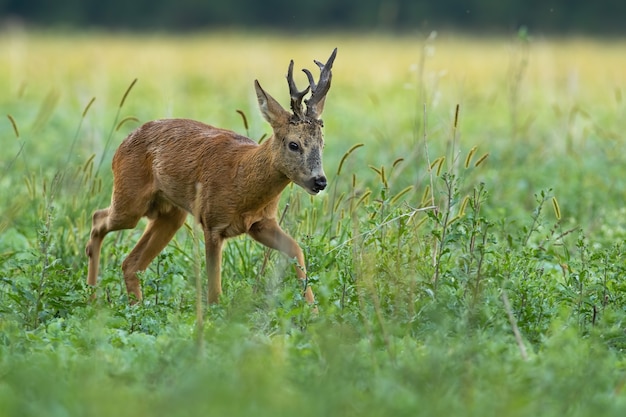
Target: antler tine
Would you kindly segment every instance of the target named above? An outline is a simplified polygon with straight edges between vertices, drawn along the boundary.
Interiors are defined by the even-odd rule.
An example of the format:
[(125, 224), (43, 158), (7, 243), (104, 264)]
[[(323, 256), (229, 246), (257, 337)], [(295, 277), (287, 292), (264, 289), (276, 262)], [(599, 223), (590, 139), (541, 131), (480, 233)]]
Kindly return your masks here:
[(319, 81), (316, 86), (314, 78), (310, 71), (305, 69), (303, 70), (307, 76), (311, 90), (311, 97), (305, 101), (307, 107), (306, 116), (317, 119), (321, 114), (326, 95), (330, 88), (332, 76), (331, 70), (337, 53), (337, 47), (333, 51), (326, 64), (322, 64), (321, 62), (314, 60), (315, 64), (320, 68), (320, 76)]
[(295, 61), (291, 60), (289, 65), (287, 77), (288, 82), (291, 101), (290, 105), (293, 112), (298, 118), (302, 119), (303, 117), (302, 101), (305, 95), (309, 92), (310, 86), (303, 90), (299, 92), (293, 79), (293, 70), (294, 62)]

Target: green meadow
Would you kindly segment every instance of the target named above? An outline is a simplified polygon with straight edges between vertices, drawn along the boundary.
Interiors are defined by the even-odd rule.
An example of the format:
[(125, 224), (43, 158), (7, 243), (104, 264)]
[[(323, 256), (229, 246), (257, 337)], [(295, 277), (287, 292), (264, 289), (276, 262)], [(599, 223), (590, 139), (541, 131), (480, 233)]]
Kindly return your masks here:
[[(523, 32), (500, 37), (480, 37), (449, 33), (393, 36), (370, 34), (287, 35), (231, 32), (183, 35), (32, 32), (15, 28), (0, 35), (0, 416), (293, 416), (623, 416), (626, 411), (626, 135), (626, 41), (617, 39), (549, 38)], [(145, 299), (141, 305), (129, 307), (120, 265), (141, 234), (144, 222), (136, 229), (110, 234), (104, 241), (97, 289), (86, 286), (87, 259), (84, 253), (94, 210), (109, 206), (112, 182), (110, 162), (117, 145), (137, 126), (152, 119), (175, 117), (195, 119), (261, 140), (272, 131), (258, 111), (253, 85), (254, 78), (285, 107), (289, 98), (285, 77), (290, 58), (298, 68), (314, 68), (313, 59), (325, 60), (335, 46), (339, 48), (324, 114), (326, 190), (314, 198), (295, 186), (286, 187), (279, 210), (283, 227), (301, 244), (319, 311), (316, 315), (304, 301), (291, 261), (243, 236), (229, 241), (224, 250), (222, 299), (216, 307), (198, 303), (196, 285), (205, 285), (202, 234), (191, 218), (141, 277)], [(299, 72), (296, 81), (303, 86), (307, 78)]]

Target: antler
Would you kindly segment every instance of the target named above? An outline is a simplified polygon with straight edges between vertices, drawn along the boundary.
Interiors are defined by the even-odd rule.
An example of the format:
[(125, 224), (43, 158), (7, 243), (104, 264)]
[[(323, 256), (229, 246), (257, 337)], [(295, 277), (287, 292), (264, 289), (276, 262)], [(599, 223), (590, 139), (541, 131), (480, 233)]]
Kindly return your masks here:
[(320, 68), (320, 79), (316, 86), (312, 73), (304, 68), (304, 71), (308, 78), (311, 90), (311, 97), (305, 101), (307, 107), (306, 116), (316, 119), (320, 117), (322, 112), (326, 95), (331, 85), (332, 74), (331, 70), (337, 53), (337, 48), (335, 48), (325, 65), (314, 59), (315, 64)]
[(287, 77), (291, 99), (291, 108), (294, 114), (300, 119), (304, 118), (302, 106), (302, 102), (303, 98), (309, 91), (310, 87), (308, 87), (302, 91), (298, 91), (298, 90), (293, 79), (293, 70), (294, 62), (295, 61), (291, 60), (289, 65)]
[[(331, 84), (332, 74), (331, 70), (337, 53), (337, 48), (335, 48), (325, 65), (314, 59), (315, 64), (320, 68), (320, 78), (318, 83), (316, 84), (312, 74), (308, 69), (302, 69), (309, 81), (309, 85), (305, 90), (299, 91), (298, 90), (293, 79), (293, 60), (290, 61), (287, 77), (291, 99), (291, 108), (295, 116), (301, 119), (307, 118), (319, 119), (323, 110), (325, 98)], [(302, 103), (304, 96), (311, 90), (311, 95), (309, 99), (304, 100), (307, 108), (305, 113), (303, 113)]]

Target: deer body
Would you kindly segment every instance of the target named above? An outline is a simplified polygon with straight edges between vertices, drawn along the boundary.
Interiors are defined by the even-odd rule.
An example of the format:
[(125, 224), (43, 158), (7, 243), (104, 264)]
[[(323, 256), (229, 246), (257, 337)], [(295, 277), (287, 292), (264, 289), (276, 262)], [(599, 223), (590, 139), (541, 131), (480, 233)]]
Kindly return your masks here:
[[(149, 122), (133, 133), (122, 143), (113, 160), (113, 168), (116, 173), (114, 189), (142, 190), (148, 198), (138, 198), (146, 203), (145, 215), (150, 218), (175, 206), (200, 217), (201, 224), (224, 239), (247, 232), (252, 224), (265, 217), (271, 217), (281, 192), (289, 182), (288, 178), (274, 167), (271, 158), (270, 140), (260, 146), (251, 140), (232, 132), (186, 119), (171, 119)], [(137, 179), (143, 183), (136, 184)]]
[[(323, 144), (320, 115), (330, 83), (330, 71), (336, 53), (336, 49), (326, 65), (318, 64), (321, 70), (320, 81), (317, 87), (307, 70), (312, 96), (307, 102), (307, 114), (302, 113), (301, 102), (308, 89), (299, 93), (293, 83), (291, 62), (288, 77), (292, 101), (293, 114), (286, 111), (255, 82), (256, 93), (262, 113), (273, 129), (273, 135), (261, 144), (233, 132), (186, 119), (171, 119), (148, 122), (129, 135), (121, 144), (113, 158), (114, 185), (110, 207), (94, 212), (90, 239), (85, 250), (89, 258), (88, 285), (96, 285), (100, 251), (103, 239), (110, 231), (134, 228), (142, 217), (147, 217), (149, 222), (141, 238), (122, 264), (123, 275), (131, 302), (143, 299), (137, 273), (145, 269), (167, 244), (184, 222), (188, 213), (195, 215), (203, 228), (206, 250), (209, 303), (217, 302), (221, 293), (221, 253), (224, 240), (245, 233), (266, 246), (279, 250), (298, 262), (297, 276), (306, 283), (306, 270), (302, 250), (294, 240), (282, 230), (276, 219), (278, 203), (281, 193), (291, 181), (314, 195), (326, 187), (321, 155)], [(313, 291), (305, 284), (304, 296), (308, 303), (314, 303)]]

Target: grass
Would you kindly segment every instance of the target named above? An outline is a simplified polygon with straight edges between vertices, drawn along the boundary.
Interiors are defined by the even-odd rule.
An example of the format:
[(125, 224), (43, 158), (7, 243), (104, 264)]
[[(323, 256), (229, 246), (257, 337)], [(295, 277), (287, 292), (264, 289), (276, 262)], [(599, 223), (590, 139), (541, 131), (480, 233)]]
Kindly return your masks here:
[[(12, 30), (0, 34), (0, 105), (4, 114), (0, 126), (3, 148), (0, 171), (0, 415), (295, 415), (622, 415), (626, 409), (624, 242), (626, 238), (623, 138), (620, 115), (625, 112), (623, 40), (529, 38), (524, 33), (508, 38), (331, 35), (304, 37), (228, 33), (175, 36), (37, 33)], [(108, 205), (111, 187), (110, 159), (117, 144), (140, 123), (160, 117), (189, 117), (259, 138), (270, 131), (257, 111), (251, 82), (256, 78), (286, 106), (285, 71), (290, 58), (301, 67), (326, 56), (337, 45), (339, 51), (325, 113), (327, 191), (313, 199), (294, 186), (283, 193), (284, 226), (303, 246), (320, 313), (314, 317), (304, 303), (289, 262), (246, 238), (233, 239), (224, 250), (224, 296), (220, 305), (203, 310), (203, 327), (197, 327), (196, 278), (205, 267), (192, 218), (142, 276), (145, 300), (141, 306), (128, 307), (119, 265), (141, 233), (141, 228), (107, 237), (103, 250), (97, 302), (89, 303), (84, 250), (93, 210)], [(246, 128), (237, 109), (247, 116)]]

